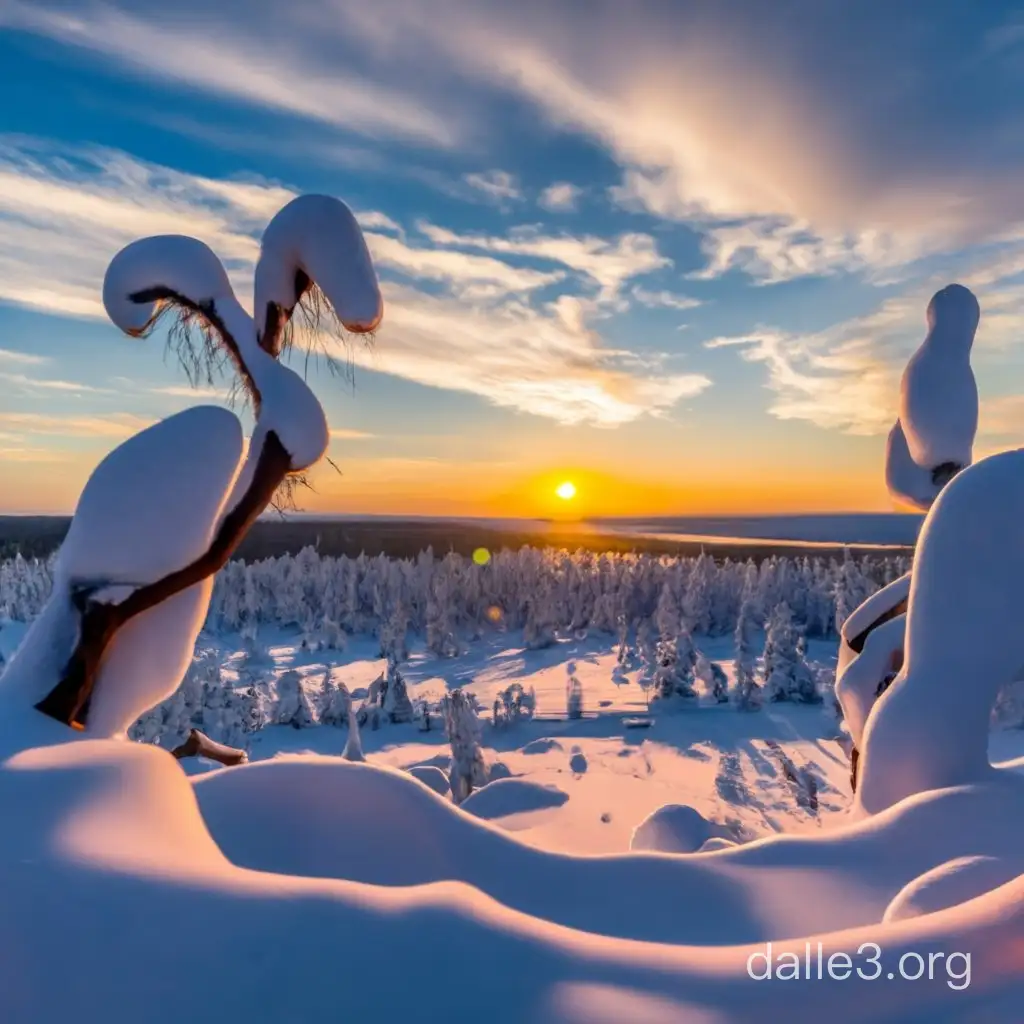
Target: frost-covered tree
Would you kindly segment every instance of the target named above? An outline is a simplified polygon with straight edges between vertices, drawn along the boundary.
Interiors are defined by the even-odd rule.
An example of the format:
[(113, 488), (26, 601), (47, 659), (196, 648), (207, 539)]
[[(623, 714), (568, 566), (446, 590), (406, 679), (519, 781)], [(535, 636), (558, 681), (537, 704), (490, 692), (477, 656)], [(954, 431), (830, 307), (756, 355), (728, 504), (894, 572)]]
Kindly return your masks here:
[(761, 706), (762, 700), (761, 688), (756, 675), (756, 658), (755, 649), (757, 628), (750, 591), (745, 591), (746, 597), (740, 608), (735, 634), (735, 667), (732, 700), (739, 710), (755, 710)]
[(460, 654), (460, 647), (456, 634), (453, 613), (453, 600), (451, 580), (444, 575), (439, 574), (432, 587), (427, 601), (426, 612), (426, 640), (428, 649), (437, 656), (443, 658), (454, 658)]
[(290, 725), (296, 728), (307, 728), (316, 724), (316, 714), (311, 701), (302, 683), (302, 679), (299, 673), (293, 669), (288, 669), (279, 676), (277, 682), (277, 701), (274, 714), (275, 724)]
[(462, 803), (474, 789), (482, 787), (487, 781), (487, 773), (480, 742), (480, 726), (474, 703), (468, 694), (457, 688), (447, 695), (443, 702), (445, 725), (451, 748), (450, 781), (454, 803)]
[(675, 697), (690, 699), (696, 696), (694, 686), (697, 655), (692, 639), (685, 625), (681, 624), (679, 631), (674, 639), (658, 641), (655, 654), (656, 667), (654, 673), (654, 684), (656, 695), (663, 700)]
[(541, 581), (537, 590), (528, 597), (526, 616), (523, 628), (523, 640), (526, 647), (531, 650), (545, 649), (553, 645), (556, 640), (555, 624), (557, 617), (553, 590), (546, 581)]
[(698, 635), (708, 635), (711, 631), (712, 586), (716, 568), (713, 558), (702, 553), (693, 565), (689, 580), (683, 605), (684, 618), (689, 631)]
[(529, 690), (525, 690), (521, 684), (517, 682), (512, 684), (497, 695), (494, 702), (492, 722), (495, 727), (501, 727), (513, 725), (523, 719), (531, 719), (535, 711), (536, 701), (535, 689), (531, 686)]
[(567, 718), (571, 720), (583, 718), (583, 696), (582, 685), (576, 674), (576, 665), (575, 661), (569, 661), (566, 666), (567, 676), (566, 692), (567, 708)]
[(381, 656), (397, 664), (407, 661), (409, 656), (408, 639), (409, 616), (400, 598), (381, 630), (381, 641), (380, 650)]
[(341, 625), (325, 613), (320, 620), (314, 647), (317, 651), (331, 650), (343, 651), (347, 648), (348, 637)]
[(325, 669), (319, 696), (320, 710), (319, 719), (321, 724), (339, 727), (348, 723), (352, 705), (351, 695), (344, 681), (335, 682), (330, 669)]
[(350, 705), (348, 720), (348, 734), (342, 757), (349, 761), (362, 762), (366, 760), (362, 746), (359, 725), (354, 710)]
[(383, 711), (391, 723), (407, 723), (413, 720), (413, 706), (408, 694), (406, 682), (397, 667), (389, 662), (382, 704)]
[(820, 699), (815, 676), (806, 659), (806, 644), (794, 623), (789, 606), (783, 601), (774, 610), (769, 620), (763, 659), (763, 667), (766, 696), (772, 702), (791, 701), (816, 704)]
[(616, 617), (617, 645), (617, 662), (620, 666), (628, 663), (630, 651), (628, 642), (629, 634), (629, 621), (626, 615), (620, 612)]
[(853, 558), (849, 548), (844, 550), (843, 562), (836, 568), (834, 589), (835, 613), (835, 627), (837, 634), (841, 629), (842, 625), (849, 616), (877, 587), (870, 582)]
[(663, 641), (673, 640), (678, 635), (680, 624), (680, 617), (678, 603), (670, 581), (666, 580), (662, 585), (655, 613), (655, 626), (659, 639)]

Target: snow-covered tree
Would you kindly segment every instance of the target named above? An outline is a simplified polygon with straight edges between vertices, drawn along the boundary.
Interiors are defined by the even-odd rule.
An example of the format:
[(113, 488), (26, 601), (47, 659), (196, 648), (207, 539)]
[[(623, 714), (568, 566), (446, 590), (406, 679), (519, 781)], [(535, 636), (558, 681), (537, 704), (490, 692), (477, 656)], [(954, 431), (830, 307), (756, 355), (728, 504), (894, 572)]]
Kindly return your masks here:
[(487, 781), (487, 773), (480, 742), (480, 726), (474, 703), (462, 689), (455, 689), (446, 696), (443, 703), (446, 730), (451, 747), (451, 761), (450, 780), (454, 803), (462, 803), (474, 789), (482, 787)]
[(274, 714), (275, 724), (290, 725), (296, 728), (307, 728), (316, 724), (316, 714), (311, 701), (302, 683), (302, 679), (299, 673), (293, 669), (288, 669), (279, 676), (277, 682), (277, 702)]
[(520, 683), (516, 682), (502, 691), (496, 696), (493, 708), (493, 726), (498, 727), (513, 725), (523, 719), (529, 719), (533, 717), (536, 704), (536, 695), (533, 687), (526, 691)]
[(685, 625), (681, 624), (676, 637), (670, 640), (662, 640), (658, 642), (655, 653), (654, 685), (657, 697), (664, 700), (676, 697), (690, 699), (696, 696), (694, 686), (697, 655), (692, 639)]
[(335, 682), (330, 669), (325, 669), (319, 696), (320, 709), (319, 718), (321, 724), (339, 727), (348, 723), (352, 705), (351, 695), (344, 681)]
[(655, 626), (659, 639), (663, 641), (673, 640), (678, 635), (680, 624), (680, 617), (678, 603), (670, 581), (666, 580), (662, 585), (655, 613)]
[(629, 621), (626, 615), (620, 612), (616, 617), (617, 645), (617, 664), (622, 665), (627, 664), (629, 659), (629, 646), (628, 642), (629, 632)]
[(350, 704), (348, 720), (348, 734), (342, 757), (349, 761), (362, 762), (366, 760), (362, 746), (359, 725), (355, 713)]
[(791, 701), (807, 703), (816, 703), (820, 701), (815, 675), (807, 663), (805, 642), (795, 625), (788, 605), (783, 601), (774, 610), (769, 620), (763, 659), (763, 667), (766, 695), (772, 702)]
[(405, 681), (398, 668), (389, 662), (388, 671), (386, 678), (382, 706), (384, 712), (391, 723), (407, 723), (413, 720), (413, 707), (410, 699)]
[(741, 710), (755, 710), (761, 706), (762, 700), (761, 688), (757, 679), (755, 646), (757, 629), (751, 597), (751, 591), (745, 589), (745, 598), (740, 608), (735, 634), (735, 661), (734, 684), (732, 699), (737, 708)]
[(683, 605), (684, 618), (689, 631), (698, 635), (708, 635), (711, 631), (712, 582), (716, 571), (715, 563), (712, 557), (702, 553), (694, 563), (690, 576)]
[(455, 630), (453, 615), (451, 581), (445, 576), (439, 574), (432, 587), (426, 604), (426, 640), (428, 649), (438, 657), (453, 658), (459, 656), (460, 648)]
[(566, 692), (567, 706), (567, 718), (571, 720), (583, 718), (583, 696), (582, 685), (576, 674), (576, 665), (574, 661), (569, 661), (566, 666), (567, 676)]
[(553, 645), (556, 640), (555, 624), (557, 616), (554, 600), (554, 593), (547, 581), (541, 581), (536, 592), (529, 594), (526, 616), (523, 628), (523, 640), (526, 647), (531, 650), (545, 649)]

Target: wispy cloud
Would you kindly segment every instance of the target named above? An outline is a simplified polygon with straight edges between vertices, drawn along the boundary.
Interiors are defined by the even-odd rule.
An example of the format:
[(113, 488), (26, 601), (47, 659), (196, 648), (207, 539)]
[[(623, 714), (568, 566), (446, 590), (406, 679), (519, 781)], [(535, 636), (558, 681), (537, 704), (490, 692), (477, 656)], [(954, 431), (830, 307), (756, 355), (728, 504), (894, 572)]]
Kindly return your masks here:
[(340, 428), (332, 428), (330, 431), (330, 436), (332, 440), (363, 440), (373, 438), (375, 435), (371, 433), (354, 429)]
[(486, 172), (479, 172), (466, 174), (463, 179), (468, 186), (482, 194), (489, 201), (507, 208), (510, 202), (522, 200), (523, 196), (516, 177), (508, 172), (501, 170), (490, 170)]
[(446, 282), (459, 296), (468, 299), (492, 299), (543, 288), (563, 280), (566, 275), (562, 272), (547, 272), (531, 268), (513, 266), (491, 257), (433, 248), (424, 248), (412, 246), (401, 240), (381, 235), (371, 235), (368, 241), (373, 257), (379, 266), (394, 269), (414, 279)]
[[(925, 34), (915, 11), (857, 5), (837, 19), (821, 5), (800, 4), (800, 17), (780, 19), (774, 8), (751, 0), (709, 7), (639, 0), (627, 6), (601, 2), (586, 20), (539, 0), (508, 6), (453, 0), (431, 5), (429, 13), (411, 0), (381, 0), (372, 17), (354, 3), (341, 3), (347, 30), (381, 53), (413, 63), (421, 73), (469, 75), (533, 105), (555, 131), (583, 134), (601, 145), (621, 168), (621, 183), (610, 193), (616, 202), (661, 218), (685, 222), (705, 238), (708, 277), (739, 269), (766, 284), (825, 273), (889, 270), (900, 262), (986, 240), (1008, 223), (1024, 221), (1019, 111), (1007, 98), (1020, 88), (1019, 65), (985, 59), (1019, 52), (1019, 17), (993, 29), (994, 18), (953, 19)], [(958, 96), (963, 102), (935, 104), (934, 96)]]
[(63, 453), (46, 448), (15, 445), (0, 445), (0, 462), (12, 462), (33, 464), (63, 461), (65, 457)]
[(568, 182), (555, 182), (542, 191), (538, 200), (538, 204), (545, 209), (556, 212), (570, 212), (575, 210), (579, 199), (582, 194), (582, 188)]
[(0, 25), (28, 31), (113, 59), (140, 77), (155, 78), (211, 93), (240, 102), (298, 116), (373, 137), (406, 139), (430, 146), (452, 146), (458, 137), (458, 127), (403, 91), (392, 89), (351, 71), (352, 63), (325, 65), (315, 52), (316, 35), (274, 32), (271, 46), (267, 35), (247, 30), (250, 18), (235, 20), (230, 27), (211, 25), (208, 10), (193, 19), (181, 20), (164, 16), (138, 17), (117, 7), (95, 2), (83, 4), (72, 13), (42, 3), (8, 0), (0, 10)]
[(402, 227), (391, 218), (379, 211), (365, 211), (354, 214), (360, 226), (365, 230), (382, 231), (397, 234), (402, 234)]
[(30, 391), (44, 391), (74, 393), (101, 393), (107, 390), (82, 383), (53, 378), (47, 378), (33, 377), (23, 374), (0, 372), (0, 381), (17, 388)]
[[(207, 386), (167, 385), (162, 385), (143, 388), (150, 394), (166, 397), (194, 399), (198, 398), (207, 399), (219, 399), (225, 397), (225, 390)], [(125, 384), (130, 387), (140, 387), (134, 382), (126, 379)]]
[(905, 267), (929, 253), (935, 242), (941, 249), (941, 241), (929, 239), (926, 232), (903, 235), (898, 232), (873, 230), (843, 235), (820, 236), (809, 223), (775, 218), (754, 218), (744, 222), (705, 227), (700, 245), (707, 258), (706, 266), (687, 275), (692, 280), (714, 279), (732, 270), (743, 271), (759, 284), (775, 284), (808, 276), (826, 276), (840, 272), (862, 272), (877, 278), (897, 267)]
[(152, 424), (152, 419), (125, 413), (119, 413), (102, 416), (68, 416), (52, 414), (0, 412), (0, 429), (21, 436), (41, 435), (71, 437), (121, 438), (129, 436)]
[[(765, 365), (768, 389), (774, 394), (767, 411), (782, 419), (802, 420), (852, 434), (875, 435), (888, 432), (897, 413), (899, 380), (907, 360), (926, 335), (925, 310), (932, 294), (953, 279), (982, 291), (982, 319), (971, 356), (975, 371), (1012, 349), (1024, 331), (1024, 246), (1011, 244), (981, 260), (976, 255), (893, 294), (870, 313), (841, 322), (815, 333), (796, 333), (765, 325), (740, 336), (714, 338), (704, 343), (707, 348), (737, 347), (745, 360)], [(993, 435), (1000, 430), (1015, 432), (1020, 403), (1006, 398), (987, 398), (983, 393), (981, 432)]]
[(633, 297), (642, 305), (652, 308), (660, 307), (683, 311), (699, 307), (703, 304), (702, 300), (664, 290), (658, 291), (650, 291), (637, 284), (632, 290)]
[(660, 253), (653, 237), (643, 233), (626, 233), (610, 240), (594, 236), (552, 235), (535, 226), (513, 227), (506, 235), (494, 236), (475, 234), (462, 234), (428, 223), (420, 223), (419, 230), (438, 246), (485, 251), (497, 254), (528, 257), (565, 266), (582, 275), (599, 287), (599, 297), (609, 302), (617, 298), (624, 283), (634, 278), (671, 265), (671, 261)]
[[(495, 403), (567, 423), (584, 421), (612, 425), (661, 411), (709, 386), (701, 374), (665, 374), (655, 355), (642, 358), (608, 347), (587, 322), (597, 307), (619, 308), (626, 283), (669, 264), (650, 235), (629, 232), (613, 238), (547, 234), (533, 226), (515, 228), (506, 236), (459, 234), (437, 225), (421, 225), (415, 241), (388, 215), (375, 211), (367, 241), (385, 278), (401, 278), (386, 282), (387, 311), (378, 344), (382, 360), (374, 366), (427, 385), (470, 392)], [(273, 212), (292, 197), (291, 191), (271, 183), (201, 178), (138, 161), (122, 153), (97, 149), (58, 151), (28, 140), (0, 140), (0, 299), (66, 315), (103, 317), (98, 292), (108, 260), (127, 241), (146, 233), (186, 232), (206, 240), (226, 261), (242, 302), (249, 302), (258, 235)], [(172, 397), (195, 392), (163, 386), (152, 392)]]
[(27, 366), (36, 366), (45, 364), (49, 361), (47, 357), (36, 354), (27, 353), (0, 348), (0, 365), (6, 364), (9, 365), (13, 364)]
[(487, 309), (472, 308), (451, 298), (430, 296), (401, 286), (388, 289), (388, 336), (376, 359), (360, 355), (365, 364), (434, 386), (480, 394), (498, 405), (550, 418), (565, 424), (585, 423), (613, 426), (668, 409), (681, 400), (701, 393), (712, 383), (702, 374), (665, 374), (656, 356), (645, 361), (631, 353), (606, 348), (597, 334), (559, 305), (540, 310), (518, 302)]

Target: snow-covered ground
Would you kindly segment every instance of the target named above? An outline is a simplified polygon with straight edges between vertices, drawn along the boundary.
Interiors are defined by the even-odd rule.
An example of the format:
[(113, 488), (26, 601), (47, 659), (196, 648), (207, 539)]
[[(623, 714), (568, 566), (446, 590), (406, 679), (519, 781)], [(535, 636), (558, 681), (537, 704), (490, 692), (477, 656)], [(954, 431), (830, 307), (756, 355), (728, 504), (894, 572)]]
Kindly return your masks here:
[[(510, 777), (531, 784), (514, 790), (494, 806), (475, 801), (467, 809), (542, 849), (580, 854), (604, 854), (628, 851), (634, 829), (651, 813), (668, 804), (688, 804), (740, 843), (769, 834), (818, 832), (839, 821), (850, 802), (849, 761), (831, 704), (766, 703), (759, 711), (745, 712), (700, 695), (695, 702), (650, 701), (639, 662), (621, 666), (615, 646), (606, 639), (564, 639), (541, 651), (524, 648), (521, 636), (502, 634), (473, 642), (456, 658), (438, 658), (416, 642), (401, 669), (411, 700), (435, 706), (456, 686), (474, 693), (480, 707), (481, 743), (491, 779)], [(256, 646), (263, 656), (251, 659), (252, 641), (233, 633), (202, 634), (198, 648), (219, 666), (223, 684), (235, 688), (256, 679), (271, 702), (282, 674), (295, 670), (314, 706), (325, 673), (347, 686), (357, 707), (374, 680), (387, 670), (377, 637), (351, 637), (345, 650), (309, 650), (301, 630), (277, 627), (260, 632)], [(406, 770), (429, 764), (448, 774), (451, 750), (439, 715), (427, 732), (420, 723), (388, 723), (360, 729), (361, 744), (368, 762)], [(341, 756), (349, 736), (347, 727), (317, 723), (307, 728), (270, 724), (239, 739), (252, 761), (305, 753)], [(494, 727), (491, 709), (495, 698), (515, 682), (536, 693), (536, 714), (506, 727)], [(991, 750), (993, 762), (1024, 760), (1024, 729), (994, 729)], [(731, 685), (735, 675), (732, 637), (697, 638), (701, 654), (723, 666)], [(583, 690), (583, 718), (567, 719), (566, 680), (570, 662)], [(834, 667), (837, 646), (834, 640), (811, 640), (807, 657), (822, 668)], [(9, 658), (26, 630), (23, 623), (9, 622), (0, 631), (0, 654)], [(222, 770), (214, 761), (187, 759), (181, 765), (190, 775)], [(162, 740), (172, 746), (181, 736)]]
[[(519, 638), (506, 636), (476, 642), (460, 658), (445, 660), (416, 649), (402, 670), (411, 698), (435, 702), (449, 689), (459, 685), (473, 692), (482, 707), (482, 744), (487, 764), (501, 763), (513, 777), (557, 789), (567, 798), (558, 805), (520, 811), (513, 804), (488, 817), (543, 848), (581, 853), (608, 853), (628, 850), (632, 829), (654, 810), (669, 803), (687, 803), (745, 839), (774, 832), (820, 830), (849, 800), (849, 765), (828, 706), (769, 705), (760, 711), (747, 713), (703, 699), (690, 706), (654, 700), (650, 713), (639, 666), (622, 669), (609, 642), (567, 640), (545, 650), (525, 650)], [(314, 696), (326, 669), (356, 693), (367, 688), (385, 668), (376, 639), (352, 641), (346, 653), (302, 651), (300, 635), (281, 631), (265, 638), (274, 676), (297, 668)], [(367, 761), (404, 769), (430, 763), (448, 771), (450, 750), (439, 718), (429, 733), (414, 723), (388, 724), (360, 730)], [(275, 724), (252, 734), (247, 745), (252, 760), (305, 751), (339, 755), (345, 746), (348, 729), (325, 726), (301, 729)], [(490, 709), (496, 696), (515, 681), (536, 691), (536, 715), (504, 728), (493, 728)], [(566, 718), (566, 665), (574, 661), (584, 696), (584, 718), (571, 721)], [(245, 650), (239, 637), (217, 638), (228, 677), (234, 677)], [(732, 675), (732, 640), (717, 637), (700, 646)], [(835, 643), (813, 642), (811, 655), (834, 660)], [(649, 728), (627, 727), (626, 722), (650, 717)], [(786, 777), (785, 758), (798, 768), (797, 779)], [(807, 800), (807, 776), (818, 798)]]

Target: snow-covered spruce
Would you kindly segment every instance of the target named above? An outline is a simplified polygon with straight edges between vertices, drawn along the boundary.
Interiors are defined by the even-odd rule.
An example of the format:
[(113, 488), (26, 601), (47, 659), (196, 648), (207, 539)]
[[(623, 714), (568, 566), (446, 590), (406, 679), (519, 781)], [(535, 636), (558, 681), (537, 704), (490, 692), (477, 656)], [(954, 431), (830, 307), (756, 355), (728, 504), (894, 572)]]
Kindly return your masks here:
[(443, 702), (445, 726), (451, 748), (450, 782), (454, 803), (460, 803), (468, 797), (472, 791), (488, 783), (487, 773), (480, 742), (480, 725), (472, 696), (461, 689), (457, 689), (447, 694)]
[(805, 703), (817, 703), (822, 700), (817, 688), (817, 680), (806, 659), (806, 641), (795, 625), (788, 604), (782, 602), (774, 610), (768, 624), (764, 652), (762, 661), (765, 693), (768, 700), (773, 702), (790, 701)]

